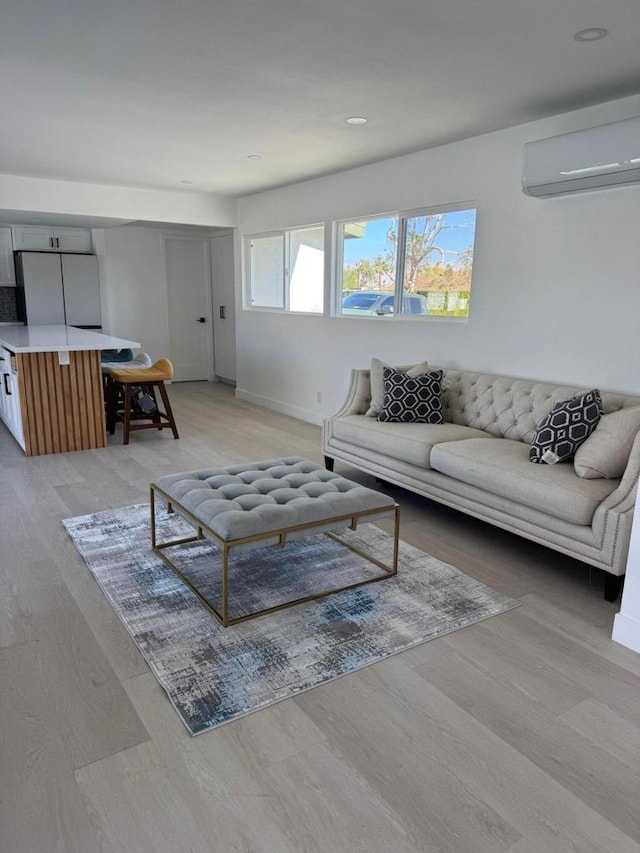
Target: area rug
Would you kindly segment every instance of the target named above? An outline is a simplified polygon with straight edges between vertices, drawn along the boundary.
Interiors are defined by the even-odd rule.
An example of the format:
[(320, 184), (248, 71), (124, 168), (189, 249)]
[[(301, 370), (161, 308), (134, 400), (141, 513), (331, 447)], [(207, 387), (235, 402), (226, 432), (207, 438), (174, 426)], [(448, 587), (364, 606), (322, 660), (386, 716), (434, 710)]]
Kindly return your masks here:
[[(224, 629), (187, 586), (150, 550), (149, 505), (142, 504), (68, 519), (62, 523), (192, 736), (369, 665), (385, 657), (514, 608), (520, 604), (402, 541), (397, 576), (274, 613)], [(320, 534), (279, 547), (259, 548), (232, 557), (230, 572), (231, 599), (237, 615), (377, 574), (380, 570), (339, 542)], [(170, 550), (173, 558), (188, 578), (209, 600), (220, 602), (219, 549), (204, 540)], [(373, 524), (339, 534), (345, 539), (388, 560), (391, 554), (392, 536)], [(194, 531), (179, 516), (158, 511), (158, 541), (189, 536)]]

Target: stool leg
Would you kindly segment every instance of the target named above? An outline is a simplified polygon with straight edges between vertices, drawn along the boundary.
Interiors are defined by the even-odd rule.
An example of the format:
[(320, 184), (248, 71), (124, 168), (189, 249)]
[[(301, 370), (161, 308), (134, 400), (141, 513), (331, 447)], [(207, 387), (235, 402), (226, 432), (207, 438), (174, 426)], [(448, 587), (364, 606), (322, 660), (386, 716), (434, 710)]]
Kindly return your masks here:
[(106, 394), (107, 416), (107, 430), (109, 435), (113, 435), (115, 432), (118, 396), (119, 396), (118, 384), (109, 377), (107, 377), (107, 390)]
[(155, 383), (147, 385), (147, 392), (152, 398), (156, 406), (156, 411), (151, 414), (151, 417), (155, 425), (156, 424), (159, 431), (163, 430), (163, 424), (161, 416), (159, 411), (158, 402), (155, 391)]
[(129, 444), (129, 439), (132, 401), (131, 398), (131, 385), (127, 382), (124, 386), (124, 400), (123, 423), (123, 444)]
[(164, 382), (162, 381), (157, 383), (159, 391), (161, 395), (165, 409), (165, 411), (171, 427), (174, 439), (178, 439), (179, 437), (175, 421), (169, 399)]

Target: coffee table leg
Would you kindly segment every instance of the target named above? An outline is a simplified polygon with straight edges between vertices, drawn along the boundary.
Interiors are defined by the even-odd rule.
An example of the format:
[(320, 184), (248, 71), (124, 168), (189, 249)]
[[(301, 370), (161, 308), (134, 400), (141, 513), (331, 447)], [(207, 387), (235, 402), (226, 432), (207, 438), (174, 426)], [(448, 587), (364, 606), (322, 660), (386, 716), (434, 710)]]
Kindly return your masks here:
[(396, 504), (395, 511), (394, 536), (393, 557), (392, 570), (391, 574), (396, 576), (398, 569), (399, 537), (399, 519), (400, 507)]
[(223, 612), (223, 617), (222, 622), (224, 627), (229, 626), (228, 601), (229, 596), (228, 581), (228, 572), (229, 550), (229, 546), (225, 543), (223, 547), (222, 584)]
[(152, 548), (155, 549), (156, 545), (156, 529), (155, 506), (155, 494), (152, 486), (150, 489), (150, 500), (151, 542)]

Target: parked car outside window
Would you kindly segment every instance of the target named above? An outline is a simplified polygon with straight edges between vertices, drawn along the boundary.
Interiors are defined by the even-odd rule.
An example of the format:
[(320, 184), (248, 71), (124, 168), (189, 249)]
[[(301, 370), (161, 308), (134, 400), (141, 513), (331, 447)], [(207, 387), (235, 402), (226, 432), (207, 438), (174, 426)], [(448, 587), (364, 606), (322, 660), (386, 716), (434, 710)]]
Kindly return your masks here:
[[(354, 316), (383, 316), (394, 315), (394, 294), (384, 291), (356, 291), (344, 297), (342, 301), (342, 314)], [(403, 314), (430, 314), (426, 297), (420, 294), (405, 294), (403, 298)]]

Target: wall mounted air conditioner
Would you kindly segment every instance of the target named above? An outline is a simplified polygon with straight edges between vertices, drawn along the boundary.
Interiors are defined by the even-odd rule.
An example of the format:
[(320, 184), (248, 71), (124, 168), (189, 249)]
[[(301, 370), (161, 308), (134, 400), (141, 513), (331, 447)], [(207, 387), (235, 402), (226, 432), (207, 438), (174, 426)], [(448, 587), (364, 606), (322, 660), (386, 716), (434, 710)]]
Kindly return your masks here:
[(632, 183), (640, 182), (640, 117), (626, 120), (528, 143), (524, 145), (523, 192), (534, 197), (548, 197)]

